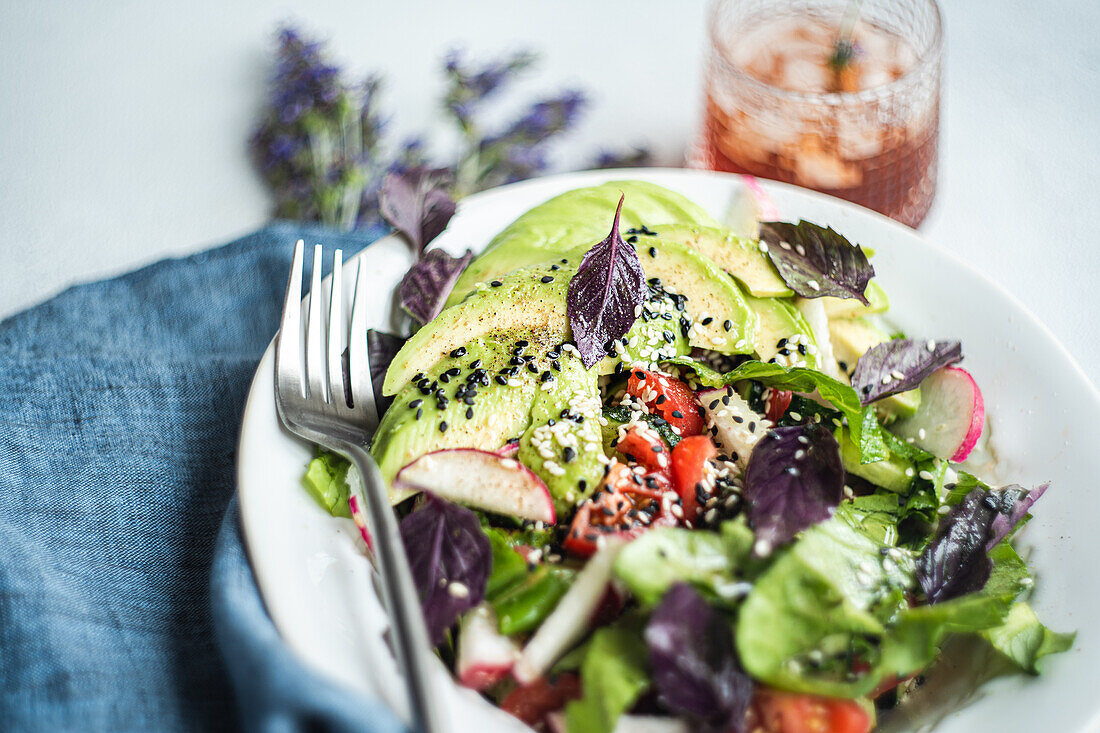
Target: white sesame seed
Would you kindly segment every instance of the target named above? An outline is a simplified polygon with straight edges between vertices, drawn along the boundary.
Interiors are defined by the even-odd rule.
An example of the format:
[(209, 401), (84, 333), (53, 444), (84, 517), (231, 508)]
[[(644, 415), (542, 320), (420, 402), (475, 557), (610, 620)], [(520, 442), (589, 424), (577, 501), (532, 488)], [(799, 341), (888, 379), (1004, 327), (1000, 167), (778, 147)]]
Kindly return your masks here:
[(950, 512), (951, 508), (951, 507), (947, 505), (944, 505), (939, 507), (937, 511), (938, 511), (939, 514), (946, 514)]
[(936, 344), (935, 340), (929, 339), (926, 344), (927, 350), (931, 352), (935, 350)]
[(934, 477), (932, 473), (926, 470), (922, 470), (917, 474), (920, 478), (925, 480), (932, 481)]
[(452, 597), (464, 599), (468, 597), (470, 593), (469, 588), (464, 584), (455, 580), (449, 584), (447, 588), (448, 592)]

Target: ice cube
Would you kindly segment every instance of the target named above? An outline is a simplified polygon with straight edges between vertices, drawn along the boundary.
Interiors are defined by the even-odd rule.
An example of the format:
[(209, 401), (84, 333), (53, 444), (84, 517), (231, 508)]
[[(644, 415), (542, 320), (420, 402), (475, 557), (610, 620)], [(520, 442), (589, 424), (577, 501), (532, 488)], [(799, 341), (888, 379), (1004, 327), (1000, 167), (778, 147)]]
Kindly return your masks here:
[(826, 150), (817, 136), (807, 136), (798, 150), (794, 168), (797, 184), (813, 188), (834, 190), (855, 187), (862, 181), (862, 172), (858, 165), (846, 162), (836, 151)]
[(830, 71), (821, 58), (819, 53), (818, 58), (796, 58), (788, 57), (782, 67), (779, 85), (786, 90), (804, 92), (823, 92), (828, 90), (831, 76)]

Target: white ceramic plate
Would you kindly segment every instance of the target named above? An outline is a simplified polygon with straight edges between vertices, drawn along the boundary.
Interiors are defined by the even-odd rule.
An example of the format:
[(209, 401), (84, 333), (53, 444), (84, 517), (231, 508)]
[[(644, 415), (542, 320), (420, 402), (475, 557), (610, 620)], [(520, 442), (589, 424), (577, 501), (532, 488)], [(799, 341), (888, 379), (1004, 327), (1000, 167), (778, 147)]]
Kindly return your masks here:
[[(973, 704), (941, 721), (937, 731), (1090, 731), (1100, 728), (1100, 702), (1094, 688), (1100, 676), (1100, 638), (1095, 607), (1100, 600), (1100, 491), (1096, 486), (1096, 460), (1100, 453), (1100, 394), (1046, 328), (1012, 296), (944, 249), (923, 240), (913, 231), (865, 209), (795, 187), (764, 182), (784, 221), (802, 218), (833, 227), (854, 241), (877, 249), (874, 265), (892, 303), (890, 319), (913, 336), (962, 339), (966, 366), (983, 389), (1003, 479), (1029, 485), (1052, 481), (1025, 533), (1039, 583), (1033, 602), (1043, 620), (1057, 630), (1078, 629), (1077, 641), (1070, 653), (1047, 659), (1042, 677), (1017, 676), (996, 681)], [(386, 624), (353, 523), (328, 516), (303, 490), (299, 481), (312, 449), (279, 427), (273, 399), (273, 355), (270, 347), (259, 365), (245, 410), (238, 456), (238, 486), (247, 547), (267, 609), (290, 647), (311, 667), (358, 690), (379, 696), (404, 715), (403, 687), (381, 637)], [(518, 214), (562, 191), (615, 179), (639, 177), (677, 190), (720, 217), (742, 183), (737, 176), (682, 170), (636, 170), (560, 175), (507, 186), (466, 198), (438, 245), (455, 254), (470, 246), (477, 251)], [(411, 262), (405, 244), (390, 236), (363, 251), (369, 262), (372, 327), (390, 328), (392, 290)], [(470, 691), (455, 687), (440, 664), (438, 672), (440, 694), (460, 730), (527, 730)]]

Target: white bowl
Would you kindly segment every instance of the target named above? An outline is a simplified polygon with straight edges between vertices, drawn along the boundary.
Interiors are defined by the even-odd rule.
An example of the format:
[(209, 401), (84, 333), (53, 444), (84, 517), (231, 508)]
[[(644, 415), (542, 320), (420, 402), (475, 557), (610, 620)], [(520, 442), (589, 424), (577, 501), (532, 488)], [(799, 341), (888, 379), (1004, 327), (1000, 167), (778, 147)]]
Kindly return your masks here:
[[(1088, 731), (1100, 728), (1100, 703), (1093, 686), (1100, 677), (1100, 635), (1091, 625), (1100, 596), (1100, 491), (1096, 486), (1096, 459), (1100, 454), (1100, 394), (1050, 332), (1007, 292), (939, 246), (926, 242), (916, 232), (870, 211), (830, 197), (778, 183), (762, 182), (785, 220), (805, 219), (834, 227), (852, 241), (875, 248), (874, 268), (891, 299), (890, 320), (915, 337), (956, 338), (963, 342), (966, 366), (982, 387), (999, 461), (998, 478), (1027, 486), (1052, 481), (1025, 533), (1038, 583), (1033, 604), (1045, 623), (1057, 630), (1078, 630), (1073, 650), (1047, 659), (1042, 677), (1015, 676), (996, 680), (971, 704), (939, 721), (936, 731)], [(311, 667), (364, 693), (380, 697), (405, 716), (404, 688), (381, 636), (387, 627), (353, 523), (328, 516), (303, 490), (300, 479), (313, 450), (278, 425), (273, 398), (273, 354), (270, 346), (257, 369), (245, 410), (238, 456), (238, 486), (246, 543), (261, 592), (275, 624), (291, 648)], [(503, 187), (465, 198), (438, 245), (455, 254), (471, 246), (476, 252), (517, 215), (565, 190), (622, 178), (646, 179), (680, 192), (720, 217), (742, 183), (738, 176), (686, 170), (639, 169), (558, 175)], [(391, 291), (411, 262), (407, 247), (395, 237), (384, 237), (359, 254), (370, 259), (372, 328), (391, 328)], [(437, 670), (441, 696), (459, 730), (528, 730), (469, 690), (454, 686), (441, 664)]]

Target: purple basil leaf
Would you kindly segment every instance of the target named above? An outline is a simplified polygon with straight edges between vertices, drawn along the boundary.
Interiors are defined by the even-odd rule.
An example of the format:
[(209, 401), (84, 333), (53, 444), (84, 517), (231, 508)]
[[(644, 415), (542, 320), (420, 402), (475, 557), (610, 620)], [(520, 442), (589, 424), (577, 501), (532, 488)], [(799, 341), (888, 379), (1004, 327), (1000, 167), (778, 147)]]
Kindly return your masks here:
[(765, 222), (761, 224), (761, 238), (767, 245), (767, 253), (787, 286), (806, 299), (827, 296), (858, 299), (866, 305), (868, 301), (864, 294), (867, 284), (876, 273), (861, 248), (853, 245), (844, 237), (831, 228), (825, 228), (801, 219), (797, 225), (787, 222)]
[[(842, 498), (845, 475), (837, 442), (831, 431), (819, 424), (814, 423), (804, 426), (782, 427), (769, 431), (754, 449), (744, 474), (743, 493), (757, 542), (770, 549), (788, 541), (801, 530), (830, 517)], [(758, 554), (768, 554), (762, 549)]]
[(959, 504), (941, 519), (937, 533), (918, 559), (916, 567), (917, 578), (930, 604), (936, 603), (981, 590), (990, 576), (992, 564), (987, 554), (996, 544), (1005, 538), (1024, 516), (1032, 505), (1045, 491), (1048, 485), (1044, 484), (1030, 491), (1016, 485), (987, 491), (979, 487), (970, 491)]
[(570, 281), (567, 296), (567, 312), (576, 345), (586, 368), (590, 368), (606, 356), (606, 342), (621, 338), (636, 320), (635, 309), (644, 302), (647, 290), (645, 274), (634, 248), (623, 240), (619, 232), (620, 215), (624, 197), (620, 197), (611, 232), (607, 238), (594, 246), (586, 253), (577, 272)]
[(994, 546), (1010, 534), (1030, 510), (1031, 506), (1042, 496), (1049, 487), (1049, 483), (1044, 483), (1029, 491), (1018, 485), (1010, 485), (1000, 490), (1000, 509), (994, 518), (991, 527), (990, 536), (986, 544), (986, 552), (990, 551)]
[[(373, 392), (380, 417), (392, 402), (394, 397), (383, 395), (382, 387), (387, 370), (394, 357), (403, 345), (407, 339), (388, 333), (368, 328), (367, 336), (368, 354), (370, 374)], [(344, 372), (346, 380), (350, 380), (349, 371), (345, 367)], [(351, 392), (350, 384), (345, 384), (346, 394)]]
[(694, 588), (682, 582), (672, 586), (652, 613), (644, 633), (659, 703), (670, 711), (688, 717), (697, 724), (693, 730), (726, 731), (741, 731), (754, 684), (741, 667), (736, 655), (730, 622), (710, 606)]
[(400, 172), (392, 172), (386, 175), (381, 187), (379, 204), (382, 216), (396, 229), (404, 235), (418, 256), (446, 227), (456, 210), (456, 204), (447, 191), (452, 182), (452, 174), (446, 169), (433, 169), (425, 167), (416, 167)]
[(859, 396), (861, 404), (865, 405), (882, 398), (917, 388), (926, 377), (941, 368), (962, 360), (961, 343), (957, 341), (921, 341), (905, 339), (895, 339), (874, 346), (859, 358), (851, 381)]
[(420, 601), (430, 639), (435, 646), (441, 643), (445, 633), (456, 621), (461, 613), (479, 604), (484, 596), (492, 564), (492, 554), (489, 541), (472, 511), (425, 493), (426, 500), (420, 508), (406, 516), (400, 524), (400, 533)]
[(431, 249), (411, 267), (404, 277), (399, 287), (399, 294), (402, 307), (423, 324), (428, 323), (441, 311), (456, 281), (473, 257), (472, 251), (468, 250), (460, 257), (453, 257), (439, 249)]

